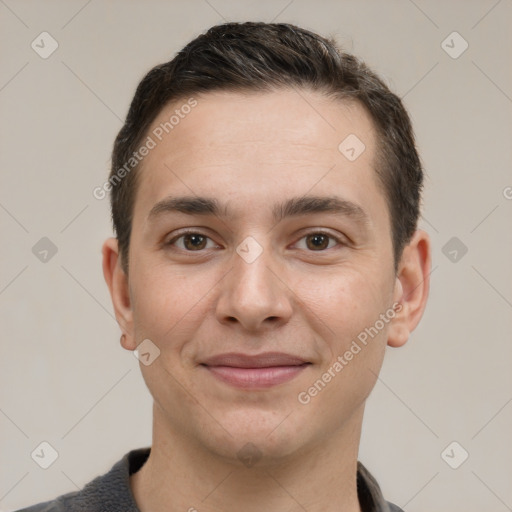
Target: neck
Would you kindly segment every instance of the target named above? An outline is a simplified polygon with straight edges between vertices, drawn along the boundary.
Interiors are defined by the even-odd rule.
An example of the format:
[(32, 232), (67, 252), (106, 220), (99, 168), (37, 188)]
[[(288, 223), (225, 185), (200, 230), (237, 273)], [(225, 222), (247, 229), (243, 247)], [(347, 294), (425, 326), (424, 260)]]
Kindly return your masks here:
[(249, 512), (284, 510), (292, 512), (340, 512), (361, 512), (357, 495), (357, 457), (364, 406), (329, 439), (278, 461), (267, 461), (262, 459), (253, 467), (241, 467), (238, 461), (226, 461), (188, 439), (170, 432), (154, 406), (153, 441), (150, 456), (142, 468), (130, 478), (130, 485), (140, 512), (212, 512), (220, 510), (242, 510)]

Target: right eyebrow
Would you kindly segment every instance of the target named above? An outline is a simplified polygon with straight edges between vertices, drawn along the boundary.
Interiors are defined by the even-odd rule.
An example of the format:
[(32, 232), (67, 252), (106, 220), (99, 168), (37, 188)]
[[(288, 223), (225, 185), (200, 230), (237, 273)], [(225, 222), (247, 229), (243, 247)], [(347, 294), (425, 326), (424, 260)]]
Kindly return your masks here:
[[(369, 222), (368, 214), (357, 204), (336, 196), (299, 196), (287, 200), (274, 206), (272, 210), (274, 221), (278, 222), (287, 217), (293, 217), (302, 215), (322, 213), (340, 214), (354, 219), (364, 224)], [(191, 215), (204, 215), (217, 216), (223, 218), (233, 218), (233, 213), (228, 211), (227, 205), (221, 206), (217, 199), (209, 197), (187, 196), (169, 196), (155, 204), (148, 215), (148, 220), (155, 218), (167, 213), (179, 212)]]

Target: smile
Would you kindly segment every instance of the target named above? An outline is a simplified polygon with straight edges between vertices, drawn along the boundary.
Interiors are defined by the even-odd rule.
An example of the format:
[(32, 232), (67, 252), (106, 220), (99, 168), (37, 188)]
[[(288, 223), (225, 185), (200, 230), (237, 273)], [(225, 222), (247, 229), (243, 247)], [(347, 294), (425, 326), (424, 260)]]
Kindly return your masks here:
[(205, 362), (201, 364), (212, 376), (223, 382), (236, 387), (246, 389), (263, 389), (278, 385), (289, 381), (298, 375), (311, 364), (301, 358), (287, 354), (277, 353), (267, 353), (253, 356), (242, 354), (235, 354), (231, 353), (212, 357)]

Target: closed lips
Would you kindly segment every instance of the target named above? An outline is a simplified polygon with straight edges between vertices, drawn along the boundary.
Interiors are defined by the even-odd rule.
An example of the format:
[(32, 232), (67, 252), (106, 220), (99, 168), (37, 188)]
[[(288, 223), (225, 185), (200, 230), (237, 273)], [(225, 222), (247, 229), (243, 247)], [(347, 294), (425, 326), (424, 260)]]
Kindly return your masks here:
[(262, 391), (274, 386), (288, 382), (302, 372), (310, 363), (299, 357), (289, 354), (270, 352), (264, 354), (252, 355), (231, 353), (218, 355), (210, 358), (201, 364), (213, 377), (233, 387), (250, 391)]
[(237, 368), (253, 369), (275, 367), (300, 366), (309, 363), (303, 359), (293, 355), (281, 353), (273, 353), (272, 352), (256, 355), (252, 355), (233, 353), (223, 354), (211, 357), (201, 364), (212, 367), (221, 366)]

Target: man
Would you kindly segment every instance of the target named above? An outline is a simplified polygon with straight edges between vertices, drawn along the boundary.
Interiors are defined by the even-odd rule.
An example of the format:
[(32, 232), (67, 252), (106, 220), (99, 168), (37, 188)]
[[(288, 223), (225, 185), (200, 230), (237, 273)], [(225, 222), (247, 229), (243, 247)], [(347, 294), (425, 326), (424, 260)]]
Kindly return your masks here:
[(362, 62), (338, 49), (334, 42), (290, 24), (230, 23), (214, 27), (191, 42), (172, 61), (153, 68), (139, 84), (125, 123), (115, 141), (110, 179), (95, 195), (110, 190), (115, 237), (104, 241), (103, 269), (122, 334), (121, 343), (126, 350), (137, 350), (142, 374), (154, 400), (152, 448), (132, 450), (106, 474), (96, 478), (82, 490), (24, 510), (29, 511), (252, 511), (365, 512), (401, 510), (384, 499), (376, 481), (357, 459), (365, 402), (377, 379), (387, 345), (402, 347), (422, 316), (429, 289), (430, 243), (427, 234), (417, 228), (423, 174), (408, 115), (400, 101)]

